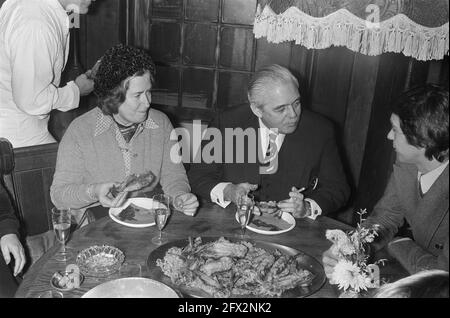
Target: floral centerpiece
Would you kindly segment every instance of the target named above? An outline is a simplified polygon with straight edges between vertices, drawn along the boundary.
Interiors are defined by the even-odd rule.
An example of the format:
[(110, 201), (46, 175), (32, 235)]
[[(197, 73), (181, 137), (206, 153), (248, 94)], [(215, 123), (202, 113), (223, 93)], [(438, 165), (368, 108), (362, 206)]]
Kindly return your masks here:
[(370, 288), (379, 287), (379, 275), (378, 264), (384, 264), (384, 260), (378, 260), (372, 264), (368, 264), (369, 256), (369, 244), (373, 242), (378, 233), (377, 233), (379, 226), (375, 225), (368, 227), (361, 226), (364, 220), (363, 216), (367, 213), (366, 209), (359, 211), (360, 221), (355, 230), (346, 233), (341, 230), (326, 230), (326, 238), (332, 242), (331, 252), (338, 257), (338, 261), (331, 275), (330, 284), (337, 284), (338, 288), (344, 291), (343, 296), (347, 296), (354, 297), (363, 291), (367, 291)]

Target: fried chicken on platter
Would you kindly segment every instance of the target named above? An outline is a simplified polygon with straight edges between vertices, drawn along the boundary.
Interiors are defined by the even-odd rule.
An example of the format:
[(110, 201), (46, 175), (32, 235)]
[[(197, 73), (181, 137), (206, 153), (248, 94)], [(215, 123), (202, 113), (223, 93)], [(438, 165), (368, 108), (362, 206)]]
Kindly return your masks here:
[(226, 297), (244, 295), (254, 295), (262, 297), (279, 297), (284, 292), (298, 286), (306, 286), (311, 284), (314, 274), (300, 266), (301, 255), (291, 256), (286, 255), (277, 250), (270, 251), (260, 248), (249, 242), (243, 241), (233, 243), (222, 237), (215, 241), (202, 244), (201, 238), (189, 239), (189, 244), (182, 248), (172, 247), (166, 253), (163, 259), (159, 259), (155, 262), (161, 269), (163, 273), (171, 279), (172, 283), (190, 288), (197, 288), (214, 297)]

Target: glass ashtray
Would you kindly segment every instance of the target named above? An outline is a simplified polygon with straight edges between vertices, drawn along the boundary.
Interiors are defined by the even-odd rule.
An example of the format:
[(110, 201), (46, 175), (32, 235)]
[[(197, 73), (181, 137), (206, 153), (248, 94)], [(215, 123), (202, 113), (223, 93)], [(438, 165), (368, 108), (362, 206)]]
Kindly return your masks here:
[(120, 268), (125, 259), (124, 254), (121, 250), (115, 247), (107, 245), (98, 246), (96, 245), (83, 250), (78, 254), (76, 262), (80, 269), (82, 273), (89, 276), (100, 277), (105, 277), (117, 272)]
[[(70, 271), (57, 271), (52, 277), (50, 281), (52, 287), (58, 290), (59, 291), (69, 291), (74, 289), (77, 288), (82, 284), (84, 280), (84, 275), (80, 273), (77, 273), (73, 271), (69, 272)], [(78, 279), (78, 283), (76, 280), (76, 276), (74, 276), (78, 274), (79, 275)], [(77, 282), (79, 286), (77, 287)]]

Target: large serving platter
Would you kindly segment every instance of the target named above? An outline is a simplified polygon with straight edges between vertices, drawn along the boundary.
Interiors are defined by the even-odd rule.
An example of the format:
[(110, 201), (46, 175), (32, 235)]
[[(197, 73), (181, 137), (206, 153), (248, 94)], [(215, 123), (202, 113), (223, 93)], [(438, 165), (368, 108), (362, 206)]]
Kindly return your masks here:
[[(308, 286), (301, 287), (301, 286), (285, 291), (281, 296), (283, 298), (300, 298), (309, 296), (316, 292), (322, 287), (326, 280), (324, 270), (320, 262), (313, 257), (299, 250), (286, 246), (270, 242), (247, 240), (252, 243), (257, 247), (265, 249), (271, 252), (278, 250), (282, 253), (288, 256), (301, 256), (299, 263), (301, 267), (310, 271), (314, 274), (314, 278)], [(186, 286), (173, 284), (170, 279), (162, 271), (156, 264), (156, 259), (163, 259), (167, 251), (173, 247), (184, 247), (189, 243), (189, 239), (185, 239), (170, 242), (159, 247), (150, 253), (147, 260), (147, 264), (152, 278), (165, 284), (182, 293), (185, 297), (204, 298), (214, 297), (203, 290), (197, 288), (193, 288)], [(220, 237), (202, 237), (202, 243), (206, 243), (216, 241)], [(233, 297), (260, 298), (265, 296), (259, 295), (230, 295)], [(242, 240), (237, 238), (225, 238), (232, 242), (238, 242)]]

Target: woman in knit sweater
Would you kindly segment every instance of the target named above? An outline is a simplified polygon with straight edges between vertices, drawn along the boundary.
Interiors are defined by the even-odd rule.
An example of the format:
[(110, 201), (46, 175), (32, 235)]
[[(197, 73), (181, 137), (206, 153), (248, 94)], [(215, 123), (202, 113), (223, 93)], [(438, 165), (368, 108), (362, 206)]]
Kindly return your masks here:
[(112, 197), (111, 188), (135, 173), (139, 174), (150, 171), (157, 177), (152, 186), (159, 182), (164, 192), (173, 198), (178, 210), (188, 215), (194, 215), (198, 206), (197, 198), (191, 191), (183, 164), (172, 159), (170, 155), (176, 145), (176, 141), (169, 139), (173, 128), (167, 116), (160, 111), (150, 108), (152, 87), (154, 82), (154, 65), (150, 56), (141, 50), (120, 44), (109, 49), (102, 58), (99, 68), (95, 75), (95, 91), (100, 99), (98, 107), (75, 119), (68, 128), (59, 146), (56, 169), (51, 190), (51, 199), (57, 208), (73, 208), (78, 209), (93, 205), (98, 202), (105, 207), (119, 206), (124, 200), (124, 196)]

